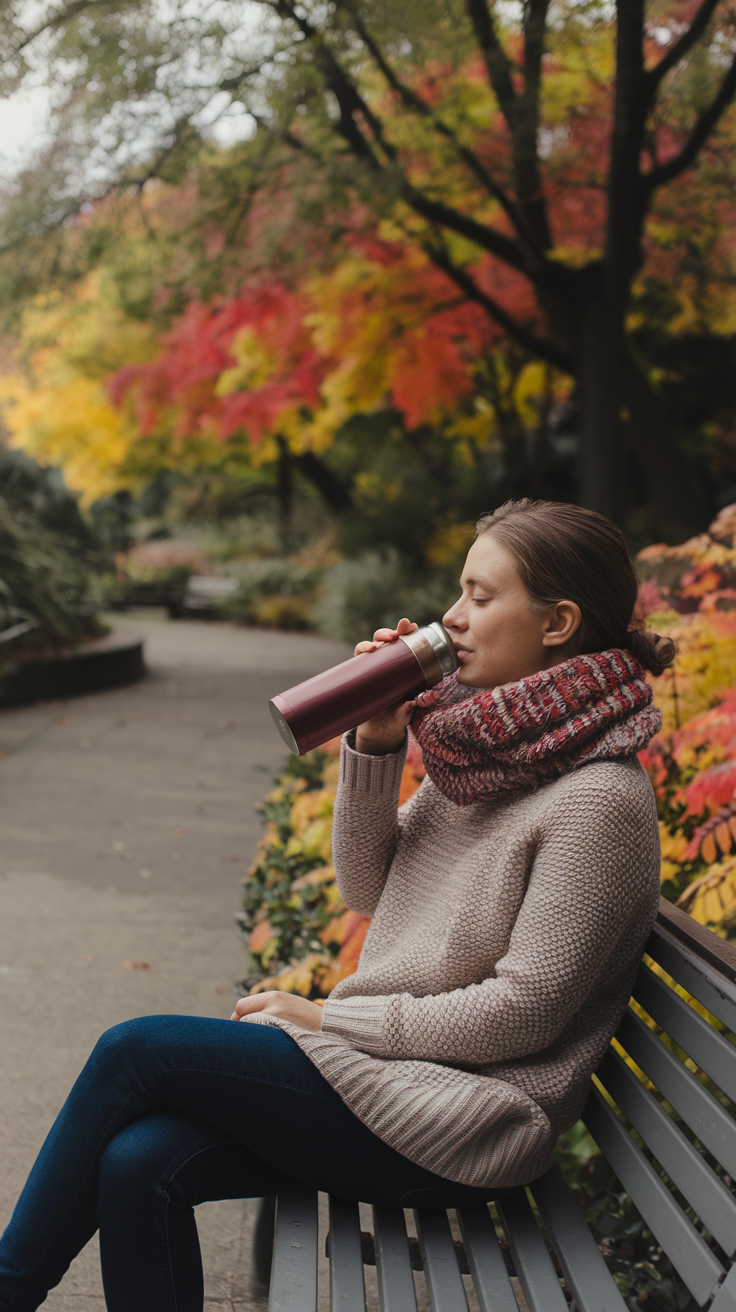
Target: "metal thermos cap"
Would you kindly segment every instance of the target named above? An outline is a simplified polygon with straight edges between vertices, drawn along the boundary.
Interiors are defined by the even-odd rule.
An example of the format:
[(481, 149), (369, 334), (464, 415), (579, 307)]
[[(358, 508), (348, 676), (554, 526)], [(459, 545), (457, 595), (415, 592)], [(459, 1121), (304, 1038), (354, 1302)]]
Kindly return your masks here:
[(421, 667), (427, 683), (427, 687), (432, 687), (457, 668), (459, 663), (456, 650), (444, 626), (439, 622), (434, 622), (420, 628), (414, 634), (402, 635), (400, 639), (412, 650)]

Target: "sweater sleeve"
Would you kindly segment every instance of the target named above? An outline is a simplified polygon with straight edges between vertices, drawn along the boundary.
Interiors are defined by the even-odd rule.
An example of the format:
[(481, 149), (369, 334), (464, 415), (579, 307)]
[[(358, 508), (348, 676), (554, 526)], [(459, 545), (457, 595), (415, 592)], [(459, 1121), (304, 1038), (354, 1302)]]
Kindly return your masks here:
[(657, 822), (651, 787), (643, 774), (641, 779), (596, 781), (579, 789), (566, 807), (558, 807), (540, 833), (527, 889), (504, 957), (497, 962), (495, 977), (444, 993), (416, 998), (408, 993), (326, 1000), (322, 1030), (342, 1037), (361, 1050), (387, 1058), (438, 1061), (474, 1067), (523, 1057), (549, 1047), (602, 980), (622, 938), (643, 945), (656, 915), (659, 886), (659, 847)]
[(406, 753), (406, 743), (397, 753), (385, 756), (374, 756), (356, 752), (349, 742), (350, 735), (345, 735), (342, 741), (339, 782), (335, 800), (333, 828), (333, 854), (338, 886), (346, 906), (362, 915), (372, 915), (378, 903), (395, 853), (399, 835), (398, 805), (401, 782)]

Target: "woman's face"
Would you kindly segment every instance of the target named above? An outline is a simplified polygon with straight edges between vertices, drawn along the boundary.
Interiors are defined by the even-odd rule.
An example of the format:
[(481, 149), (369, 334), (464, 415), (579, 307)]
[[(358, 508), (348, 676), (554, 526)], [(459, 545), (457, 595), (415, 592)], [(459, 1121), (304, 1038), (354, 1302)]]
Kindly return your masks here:
[(561, 601), (543, 612), (532, 610), (529, 596), (518, 572), (513, 556), (490, 531), (481, 535), (470, 549), (461, 578), (462, 595), (442, 619), (451, 636), (459, 656), (458, 683), (469, 687), (490, 688), (513, 682), (559, 663), (577, 653), (575, 635), (580, 625), (581, 611), (574, 602)]

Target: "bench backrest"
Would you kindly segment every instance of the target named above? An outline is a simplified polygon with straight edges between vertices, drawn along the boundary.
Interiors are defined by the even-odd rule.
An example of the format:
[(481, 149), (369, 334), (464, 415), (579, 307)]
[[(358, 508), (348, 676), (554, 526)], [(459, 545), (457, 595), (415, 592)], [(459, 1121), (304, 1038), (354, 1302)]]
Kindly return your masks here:
[[(675, 981), (733, 1035), (736, 1031), (736, 950), (663, 901), (647, 952), (632, 996), (659, 1033), (631, 1006), (596, 1076), (582, 1119), (699, 1308), (714, 1312), (736, 1312), (736, 1199), (730, 1180), (736, 1181), (736, 1123), (726, 1108), (736, 1103), (736, 1047), (672, 987)], [(568, 1304), (559, 1280), (562, 1276), (579, 1312), (627, 1312), (625, 1303), (557, 1165), (526, 1191), (496, 1205), (508, 1246), (499, 1245), (487, 1206), (456, 1210), (462, 1242), (454, 1240), (447, 1212), (415, 1210), (414, 1254), (402, 1210), (373, 1207), (373, 1236), (361, 1235), (358, 1203), (330, 1198), (330, 1271), (332, 1312), (366, 1312), (363, 1261), (375, 1262), (381, 1312), (417, 1312), (412, 1268), (422, 1267), (432, 1312), (468, 1312), (463, 1273), (471, 1277), (481, 1312), (518, 1312), (510, 1276), (517, 1275), (529, 1312), (567, 1312)], [(269, 1312), (316, 1312), (318, 1234), (316, 1194), (306, 1189), (279, 1197)], [(650, 1088), (617, 1049), (618, 1044), (648, 1080)], [(530, 1197), (541, 1216), (548, 1243), (543, 1238)]]
[[(736, 1177), (736, 1123), (725, 1106), (736, 1104), (736, 1047), (662, 978), (657, 966), (707, 1009), (732, 1036), (736, 1031), (736, 950), (665, 903), (646, 949), (656, 968), (642, 962), (632, 997), (661, 1031), (662, 1037), (630, 1006), (615, 1038), (658, 1093), (649, 1090), (612, 1044), (595, 1077), (649, 1151), (645, 1153), (597, 1087), (593, 1088), (582, 1119), (699, 1307), (712, 1307), (714, 1312), (736, 1309), (736, 1273), (730, 1274), (736, 1250), (736, 1198), (730, 1184)], [(705, 1087), (699, 1073), (708, 1077), (710, 1089)]]

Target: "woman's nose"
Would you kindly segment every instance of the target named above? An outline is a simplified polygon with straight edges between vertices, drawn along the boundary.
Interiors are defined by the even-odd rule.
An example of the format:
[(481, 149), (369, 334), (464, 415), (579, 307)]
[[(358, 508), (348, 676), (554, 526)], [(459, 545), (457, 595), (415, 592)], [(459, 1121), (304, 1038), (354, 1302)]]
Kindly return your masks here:
[(442, 623), (445, 628), (452, 629), (460, 629), (463, 625), (463, 620), (459, 608), (459, 601), (445, 613)]

